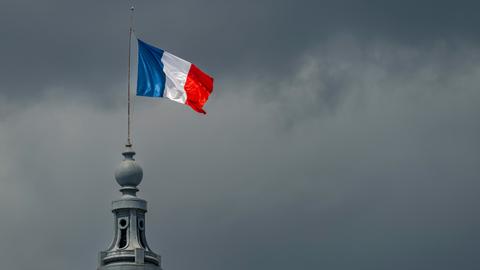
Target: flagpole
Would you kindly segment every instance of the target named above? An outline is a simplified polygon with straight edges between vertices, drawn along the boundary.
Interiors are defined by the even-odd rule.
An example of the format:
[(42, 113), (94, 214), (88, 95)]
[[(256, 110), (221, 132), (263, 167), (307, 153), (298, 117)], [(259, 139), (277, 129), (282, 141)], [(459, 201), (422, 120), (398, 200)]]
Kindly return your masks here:
[(127, 100), (128, 106), (127, 104), (128, 118), (127, 123), (128, 121), (127, 130), (128, 128), (127, 135), (127, 146), (132, 146), (131, 135), (131, 82), (131, 43), (133, 28), (133, 24), (134, 6), (131, 6), (130, 11), (130, 17), (129, 38), (128, 59), (128, 75)]

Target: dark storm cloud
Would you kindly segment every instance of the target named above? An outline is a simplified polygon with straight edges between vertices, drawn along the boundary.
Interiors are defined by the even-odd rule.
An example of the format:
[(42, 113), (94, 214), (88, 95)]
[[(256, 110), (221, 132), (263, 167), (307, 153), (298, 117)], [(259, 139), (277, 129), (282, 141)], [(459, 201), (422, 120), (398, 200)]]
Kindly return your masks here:
[[(291, 64), (303, 51), (319, 44), (327, 37), (346, 31), (362, 39), (379, 38), (393, 39), (407, 44), (437, 40), (464, 38), (477, 39), (479, 20), (474, 11), (478, 9), (476, 2), (462, 1), (454, 3), (450, 1), (239, 1), (185, 1), (142, 1), (137, 3), (136, 22), (138, 35), (143, 38), (198, 63), (218, 78), (226, 76), (240, 76), (246, 80), (255, 79), (254, 75), (267, 77), (272, 81), (278, 76), (287, 76), (291, 71)], [(111, 100), (112, 91), (118, 91), (117, 86), (125, 80), (128, 18), (127, 1), (25, 1), (4, 2), (1, 9), (2, 41), (0, 48), (2, 63), (0, 70), (2, 74), (1, 93), (5, 98), (35, 99), (48, 88), (62, 86), (82, 87), (97, 99)], [(70, 90), (65, 90), (61, 94), (68, 95)]]
[[(293, 267), (342, 269), (355, 267), (365, 269), (450, 269), (454, 267), (469, 268), (479, 262), (474, 247), (480, 238), (476, 228), (480, 221), (475, 213), (478, 206), (479, 143), (476, 139), (480, 134), (478, 122), (480, 95), (471, 85), (477, 85), (480, 62), (469, 68), (460, 68), (440, 86), (429, 82), (437, 74), (431, 61), (406, 83), (391, 75), (381, 79), (374, 75), (382, 69), (373, 64), (366, 71), (353, 74), (364, 84), (381, 85), (358, 90), (350, 85), (351, 93), (333, 115), (308, 118), (289, 132), (279, 133), (275, 119), (279, 118), (277, 103), (260, 106), (247, 95), (228, 93), (212, 101), (208, 118), (191, 116), (188, 109), (168, 102), (156, 103), (137, 100), (134, 139), (145, 174), (141, 195), (149, 201), (148, 236), (151, 246), (163, 255), (165, 269), (245, 269), (289, 269)], [(53, 95), (1, 123), (1, 168), (0, 213), (4, 218), (1, 225), (1, 261), (11, 269), (94, 268), (96, 251), (105, 247), (112, 236), (108, 201), (118, 197), (112, 175), (113, 169), (118, 162), (124, 124), (120, 112), (97, 109), (85, 100), (74, 103)], [(29, 250), (19, 263), (8, 254), (23, 252), (27, 245)], [(311, 64), (304, 64), (303, 68), (310, 70)]]
[[(210, 115), (204, 118), (173, 102), (137, 98), (135, 102), (134, 143), (146, 175), (139, 194), (149, 201), (147, 232), (150, 245), (163, 256), (163, 265), (166, 270), (197, 269), (386, 269), (474, 269), (479, 263), (477, 245), (480, 240), (478, 215), (480, 110), (480, 64), (478, 3), (471, 1), (205, 1), (184, 0), (178, 1), (136, 1), (136, 35), (194, 62), (216, 78), (216, 88), (206, 108)], [(3, 2), (0, 11), (0, 74), (0, 260), (4, 269), (95, 269), (97, 252), (106, 247), (112, 234), (109, 201), (118, 198), (112, 172), (120, 159), (120, 147), (124, 142), (128, 1), (19, 1)]]

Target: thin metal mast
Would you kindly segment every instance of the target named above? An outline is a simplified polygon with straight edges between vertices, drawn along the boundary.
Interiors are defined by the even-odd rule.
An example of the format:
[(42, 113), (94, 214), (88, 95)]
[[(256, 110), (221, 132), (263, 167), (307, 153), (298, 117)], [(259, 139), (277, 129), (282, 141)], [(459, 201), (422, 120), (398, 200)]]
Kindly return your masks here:
[(131, 138), (131, 89), (130, 91), (131, 83), (131, 43), (133, 28), (133, 24), (134, 6), (131, 6), (130, 11), (130, 17), (129, 38), (128, 59), (128, 75), (127, 100), (128, 106), (127, 104), (128, 116), (128, 123), (127, 142), (127, 146), (131, 146), (132, 145)]

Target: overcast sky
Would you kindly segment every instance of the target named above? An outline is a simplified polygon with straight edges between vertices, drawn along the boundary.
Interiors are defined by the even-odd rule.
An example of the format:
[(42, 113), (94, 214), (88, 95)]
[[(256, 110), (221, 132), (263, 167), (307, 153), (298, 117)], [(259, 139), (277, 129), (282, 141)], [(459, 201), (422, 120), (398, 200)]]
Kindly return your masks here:
[[(242, 1), (209, 0), (143, 0), (136, 3), (135, 33), (142, 39), (190, 61), (215, 78), (215, 88), (205, 108), (209, 115), (196, 114), (190, 108), (167, 100), (135, 98), (134, 146), (145, 173), (139, 196), (148, 200), (147, 235), (150, 246), (162, 256), (164, 269), (169, 270), (320, 270), (372, 269), (387, 270), (475, 270), (480, 263), (480, 37), (479, 1), (270, 0)], [(97, 269), (97, 253), (106, 248), (113, 234), (110, 202), (120, 196), (112, 173), (120, 161), (126, 134), (126, 97), (129, 1), (0, 0), (0, 266), (8, 270)]]

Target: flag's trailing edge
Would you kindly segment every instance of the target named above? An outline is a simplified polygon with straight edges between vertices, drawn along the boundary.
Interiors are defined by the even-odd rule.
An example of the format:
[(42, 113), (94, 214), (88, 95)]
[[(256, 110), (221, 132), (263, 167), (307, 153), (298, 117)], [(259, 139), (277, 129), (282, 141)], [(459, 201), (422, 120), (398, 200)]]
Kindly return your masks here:
[(186, 61), (163, 50), (150, 45), (138, 39), (138, 65), (137, 96), (164, 97), (180, 103), (188, 105), (197, 112), (206, 114), (203, 107), (213, 89), (213, 78), (199, 69), (197, 66)]

